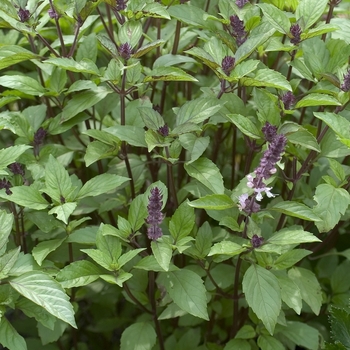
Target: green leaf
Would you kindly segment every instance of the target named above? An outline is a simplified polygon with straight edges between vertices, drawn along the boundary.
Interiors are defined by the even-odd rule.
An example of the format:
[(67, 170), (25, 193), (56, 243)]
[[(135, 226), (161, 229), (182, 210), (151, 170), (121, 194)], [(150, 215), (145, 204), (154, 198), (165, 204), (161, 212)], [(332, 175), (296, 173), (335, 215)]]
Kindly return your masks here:
[(38, 266), (34, 260), (31, 254), (26, 254), (20, 253), (17, 260), (11, 270), (10, 273), (11, 276), (19, 276), (29, 271), (31, 271), (38, 268)]
[[(67, 95), (73, 92), (75, 92), (85, 90), (93, 90), (97, 88), (97, 85), (91, 81), (83, 80), (78, 80), (74, 82), (65, 93)], [(88, 131), (90, 131), (89, 129)]]
[(292, 309), (299, 315), (300, 315), (302, 307), (302, 298), (300, 290), (298, 286), (295, 281), (291, 280), (288, 276), (285, 271), (274, 271), (275, 274), (278, 280), (281, 291), (281, 295), (282, 301)]
[(156, 111), (152, 108), (146, 107), (139, 107), (138, 109), (144, 123), (147, 128), (156, 131), (165, 124), (163, 117)]
[(263, 323), (267, 330), (272, 336), (281, 308), (281, 297), (280, 290), (277, 278), (269, 271), (257, 265), (254, 264), (249, 267), (244, 276), (242, 284), (246, 299), (249, 305), (257, 316)]
[(217, 74), (218, 74), (217, 70), (220, 66), (219, 64), (215, 62), (214, 58), (208, 53), (202, 49), (198, 47), (194, 47), (189, 50), (185, 51), (188, 54), (192, 55), (196, 57), (215, 72)]
[(350, 140), (350, 122), (345, 118), (337, 114), (328, 112), (314, 112), (315, 117), (325, 122), (337, 135), (343, 139), (347, 139), (347, 141)]
[(21, 186), (17, 186), (11, 188), (12, 195), (7, 195), (4, 191), (0, 191), (0, 198), (6, 199), (21, 206), (28, 208), (37, 210), (41, 210), (47, 208), (49, 204), (38, 190), (31, 186)]
[(36, 80), (28, 76), (16, 75), (3, 75), (0, 79), (0, 85), (5, 87), (14, 89), (29, 95), (40, 96), (44, 95), (46, 93), (46, 89)]
[(238, 255), (243, 252), (248, 248), (245, 248), (238, 244), (231, 241), (223, 241), (221, 242), (215, 243), (210, 250), (210, 251), (207, 256), (220, 255), (227, 255), (232, 257)]
[(153, 69), (144, 79), (143, 82), (164, 81), (184, 81), (197, 82), (198, 80), (189, 74), (188, 74), (183, 70), (179, 68), (175, 67), (161, 67)]
[(269, 39), (276, 32), (275, 28), (271, 28), (270, 22), (263, 22), (255, 28), (250, 34), (247, 39), (237, 50), (235, 55), (236, 63), (237, 64), (244, 60), (246, 58), (252, 53), (254, 52), (257, 47), (261, 45)]
[(20, 156), (27, 150), (33, 147), (25, 145), (14, 145), (16, 146), (11, 146), (4, 148), (0, 150), (0, 170), (4, 169), (5, 168), (10, 164), (15, 162), (19, 156)]
[(332, 337), (336, 342), (340, 342), (342, 344), (348, 349), (350, 346), (350, 316), (349, 312), (345, 309), (343, 309), (332, 306), (330, 312), (330, 320), (331, 326), (332, 332), (331, 330)]
[(187, 25), (191, 25), (199, 27), (206, 27), (206, 22), (203, 17), (205, 14), (204, 10), (196, 6), (192, 6), (187, 4), (183, 4), (181, 5), (175, 5), (171, 6), (168, 8), (168, 12), (172, 18), (174, 18), (182, 22)]
[(177, 112), (176, 121), (176, 126), (183, 125), (181, 124), (190, 123), (199, 124), (207, 119), (212, 116), (222, 108), (223, 104), (218, 103), (218, 99), (214, 98), (199, 98), (194, 100), (186, 102)]
[(301, 108), (311, 106), (332, 105), (336, 106), (343, 105), (337, 99), (329, 95), (317, 93), (311, 93), (299, 100), (295, 106), (295, 108)]
[(151, 350), (156, 343), (157, 335), (150, 323), (142, 322), (136, 322), (124, 330), (121, 337), (120, 350)]
[(196, 200), (189, 202), (188, 205), (195, 208), (207, 209), (216, 210), (223, 210), (231, 208), (237, 205), (232, 201), (232, 199), (231, 198), (224, 194), (214, 194), (210, 195), (207, 195)]
[(316, 37), (303, 42), (301, 46), (303, 51), (304, 63), (313, 74), (316, 78), (321, 79), (326, 71), (326, 68), (328, 64), (330, 55), (325, 43), (324, 43), (320, 37)]
[(14, 217), (12, 213), (8, 213), (4, 210), (0, 210), (0, 254), (1, 256), (4, 252), (6, 248), (8, 242), (8, 238), (11, 233), (13, 225), (14, 219)]
[(249, 342), (247, 340), (239, 339), (232, 339), (225, 345), (224, 350), (238, 350), (236, 349), (245, 350), (251, 350), (251, 346)]
[(204, 259), (207, 255), (209, 252), (211, 248), (213, 236), (212, 234), (212, 230), (208, 222), (206, 221), (199, 229), (196, 236), (195, 246), (191, 248), (190, 249), (190, 253), (200, 259)]
[(288, 34), (290, 29), (290, 23), (289, 19), (285, 13), (276, 7), (272, 5), (267, 3), (268, 4), (258, 4), (258, 6), (262, 9), (264, 16), (271, 25), (274, 28), (279, 32), (284, 34)]
[(140, 21), (132, 20), (131, 20), (124, 23), (119, 30), (118, 35), (119, 40), (121, 44), (128, 43), (130, 44), (132, 48), (136, 46), (138, 43), (142, 35), (142, 25)]
[(156, 147), (163, 147), (171, 145), (171, 142), (157, 132), (153, 130), (149, 129), (145, 132), (145, 140), (148, 146), (148, 152), (150, 152)]
[(288, 275), (291, 280), (299, 287), (303, 300), (309, 305), (313, 312), (317, 315), (319, 314), (322, 303), (322, 297), (321, 288), (317, 279), (315, 275), (310, 271), (306, 269), (298, 267), (293, 267), (288, 271)]
[(64, 203), (67, 201), (74, 199), (73, 194), (76, 188), (74, 187), (67, 171), (63, 165), (56, 159), (50, 154), (48, 162), (46, 163), (45, 172), (45, 183), (46, 187), (43, 191), (49, 195), (56, 203)]
[(160, 273), (159, 278), (159, 283), (165, 286), (166, 289), (173, 301), (183, 310), (194, 316), (201, 318), (205, 320), (209, 320), (207, 309), (207, 305), (206, 290), (200, 277), (194, 272), (190, 270), (185, 269), (176, 271)]
[(67, 323), (64, 322), (58, 319), (55, 319), (55, 321), (53, 329), (49, 329), (46, 324), (39, 323), (37, 326), (38, 330), (39, 337), (42, 344), (45, 348), (47, 348), (51, 345), (45, 346), (47, 344), (58, 341), (61, 336), (62, 336), (64, 332), (68, 327)]
[(82, 132), (82, 134), (87, 135), (91, 137), (108, 145), (114, 146), (114, 148), (117, 144), (119, 146), (121, 142), (120, 141), (117, 137), (105, 131), (105, 130), (90, 129)]
[(18, 96), (6, 96), (8, 97), (4, 97), (0, 98), (0, 108), (17, 100), (21, 98)]
[(9, 350), (27, 350), (27, 346), (25, 341), (24, 339), (15, 329), (9, 322), (5, 317), (1, 317), (0, 326), (0, 343)]
[[(134, 58), (139, 58), (143, 56), (150, 51), (164, 44), (165, 42), (166, 41), (160, 39), (149, 43), (139, 48), (132, 56)], [(156, 68), (155, 65), (154, 68)]]
[(91, 245), (95, 245), (96, 239), (97, 227), (95, 226), (86, 226), (86, 227), (76, 230), (67, 237), (66, 242), (69, 243), (75, 243)]
[(51, 209), (48, 213), (49, 214), (55, 214), (57, 215), (57, 219), (60, 220), (66, 224), (68, 224), (68, 220), (70, 216), (73, 212), (77, 206), (77, 203), (75, 202), (71, 202), (69, 203), (65, 203), (61, 205), (59, 205)]
[(53, 251), (54, 251), (59, 247), (60, 247), (62, 243), (67, 239), (65, 238), (61, 238), (63, 239), (55, 239), (42, 242), (38, 243), (32, 250), (32, 254), (35, 260), (38, 264), (41, 267), (42, 263), (47, 256), (49, 254)]
[(55, 279), (61, 284), (63, 288), (67, 288), (78, 287), (90, 284), (99, 278), (100, 274), (104, 273), (104, 270), (103, 270), (92, 263), (88, 261), (84, 260), (79, 260), (81, 261), (76, 261), (71, 263), (59, 271)]
[(187, 313), (178, 307), (175, 303), (170, 303), (166, 308), (158, 317), (158, 320), (171, 319), (178, 317), (180, 317), (186, 315)]
[(119, 125), (117, 126), (113, 126), (106, 129), (104, 130), (116, 136), (122, 141), (126, 141), (129, 144), (133, 146), (139, 147), (143, 147), (147, 148), (147, 144), (145, 141), (145, 132), (144, 128), (139, 126), (123, 125)]
[(44, 62), (61, 68), (70, 71), (74, 72), (91, 74), (96, 75), (100, 75), (98, 68), (94, 62), (87, 58), (83, 58), (80, 62), (76, 62), (73, 58), (60, 57), (56, 57), (54, 58), (50, 58), (44, 61)]
[(94, 197), (104, 193), (107, 193), (114, 190), (121, 185), (129, 180), (129, 178), (113, 174), (108, 174), (104, 174), (98, 175), (91, 179), (87, 181), (84, 185), (80, 190), (77, 196), (77, 199), (81, 199), (87, 197)]
[(320, 232), (326, 232), (332, 229), (338, 223), (341, 218), (341, 214), (344, 215), (350, 203), (350, 195), (345, 189), (341, 188), (336, 188), (328, 184), (321, 184), (316, 187), (316, 190), (314, 200), (318, 203), (313, 209), (316, 215), (318, 215), (322, 219), (321, 223), (320, 221), (314, 222)]
[(155, 258), (159, 265), (163, 270), (168, 271), (172, 256), (172, 249), (171, 245), (166, 242), (155, 241), (151, 241), (151, 248)]
[(195, 223), (195, 218), (194, 209), (189, 205), (187, 201), (182, 203), (176, 210), (169, 223), (169, 230), (175, 241), (175, 242), (180, 240), (190, 234)]
[(264, 350), (284, 350), (285, 348), (283, 344), (280, 341), (273, 337), (268, 335), (260, 335), (258, 338), (257, 343), (259, 347), (259, 349)]
[(84, 158), (87, 167), (89, 166), (98, 160), (116, 156), (119, 150), (119, 146), (115, 145), (108, 145), (99, 141), (93, 141), (88, 144)]
[[(331, 23), (325, 23), (319, 22), (316, 26), (315, 28), (311, 28), (302, 33), (301, 34), (301, 40), (304, 40), (312, 38), (316, 36), (319, 36), (323, 34), (339, 30), (341, 28)], [(334, 71), (332, 70), (326, 70), (329, 71)]]
[(260, 61), (252, 59), (251, 59), (244, 61), (236, 65), (230, 75), (230, 79), (229, 80), (233, 79), (237, 80), (253, 72), (258, 66), (260, 62)]
[(87, 36), (84, 36), (82, 39), (84, 40), (80, 40), (78, 48), (76, 54), (76, 60), (79, 61), (84, 60), (82, 59), (87, 58), (92, 62), (96, 62), (97, 54), (98, 50), (97, 45), (97, 41), (96, 34), (92, 33)]
[(90, 91), (85, 91), (81, 93), (75, 95), (68, 101), (67, 105), (63, 108), (61, 118), (61, 123), (68, 121), (79, 113), (90, 108), (105, 98), (111, 92), (104, 87), (100, 86), (95, 89), (96, 90)]
[(17, 63), (36, 58), (38, 58), (39, 57), (35, 54), (29, 51), (22, 48), (23, 52), (18, 52), (12, 51), (14, 47), (16, 51), (18, 50), (16, 49), (21, 47), (19, 46), (6, 45), (1, 47), (1, 56), (2, 56), (0, 60), (0, 70), (14, 65)]
[(294, 249), (285, 253), (284, 253), (277, 258), (274, 263), (274, 267), (278, 269), (286, 269), (291, 267), (308, 255), (312, 254), (312, 251), (307, 250), (303, 249)]
[(308, 131), (307, 130), (302, 128), (297, 128), (299, 129), (295, 132), (288, 134), (287, 137), (288, 141), (294, 144), (299, 145), (305, 148), (313, 150), (317, 152), (321, 151), (320, 147), (315, 137)]
[(203, 137), (199, 137), (191, 133), (184, 133), (186, 134), (179, 135), (179, 140), (181, 144), (185, 149), (189, 151), (191, 157), (189, 162), (188, 163), (192, 162), (196, 160), (201, 156), (202, 156), (205, 151), (207, 148), (210, 142), (210, 138), (209, 136)]
[(3, 279), (7, 277), (10, 271), (16, 262), (19, 255), (20, 250), (20, 246), (7, 252), (0, 257), (0, 279)]
[(278, 89), (292, 91), (292, 87), (285, 77), (280, 73), (271, 69), (261, 69), (257, 71), (254, 77), (242, 77), (240, 80), (241, 84), (245, 86), (271, 87)]
[(147, 17), (160, 18), (164, 18), (169, 20), (171, 19), (168, 12), (164, 6), (158, 3), (148, 3), (142, 10), (143, 14)]
[(52, 277), (40, 271), (30, 271), (12, 279), (9, 282), (14, 289), (22, 295), (45, 309), (54, 316), (71, 325), (72, 327), (77, 328), (74, 318), (74, 313), (73, 308), (69, 301), (69, 297), (68, 297), (59, 283), (55, 281)]
[(224, 116), (231, 122), (236, 125), (239, 130), (245, 135), (251, 138), (256, 139), (260, 139), (260, 133), (259, 131), (253, 122), (247, 117), (243, 116), (239, 114), (228, 114)]
[(111, 284), (115, 284), (119, 286), (119, 287), (123, 287), (123, 283), (133, 277), (134, 276), (130, 273), (120, 270), (117, 274), (109, 275), (104, 274), (100, 275), (100, 278)]
[(345, 181), (346, 177), (344, 169), (342, 164), (336, 160), (331, 158), (326, 159), (328, 160), (330, 167), (330, 168), (338, 180), (342, 182), (343, 181)]
[(132, 229), (133, 232), (136, 232), (143, 225), (148, 214), (147, 206), (145, 204), (143, 195), (138, 195), (132, 202), (130, 206), (128, 216), (128, 220)]
[(347, 293), (350, 287), (350, 280), (347, 278), (350, 266), (350, 260), (346, 260), (336, 267), (332, 274), (330, 279), (332, 291), (333, 295), (344, 293)]
[[(153, 68), (158, 68), (164, 66), (172, 66), (184, 63), (196, 63), (198, 62), (194, 59), (190, 57), (182, 55), (165, 54), (157, 58), (153, 64)], [(185, 52), (190, 54), (191, 49)]]
[(196, 179), (209, 189), (211, 191), (216, 194), (224, 194), (224, 188), (222, 175), (221, 175), (219, 170), (215, 164), (210, 160), (206, 158), (202, 157), (189, 164), (184, 165), (186, 172), (192, 177)]
[(310, 28), (321, 16), (324, 12), (328, 2), (328, 0), (300, 0), (298, 6), (296, 10), (296, 18), (297, 20), (302, 19), (304, 24), (304, 26), (303, 30)]
[(25, 298), (20, 298), (16, 303), (16, 308), (20, 309), (26, 316), (35, 318), (36, 321), (39, 322), (49, 329), (53, 330), (55, 324), (57, 320), (57, 318), (52, 315), (43, 308), (29, 300)]
[(303, 230), (301, 226), (290, 226), (279, 231), (275, 234), (270, 237), (266, 242), (276, 245), (284, 245), (297, 244), (313, 242), (320, 242), (322, 241), (311, 233)]
[[(148, 271), (163, 272), (164, 272), (164, 270), (159, 264), (154, 256), (155, 255), (151, 255), (143, 258), (134, 266), (134, 268)], [(169, 271), (177, 270), (178, 269), (175, 265), (171, 264), (169, 266)]]
[(237, 339), (251, 339), (256, 337), (256, 332), (254, 328), (250, 325), (245, 325), (240, 328), (235, 337)]
[(290, 216), (299, 218), (303, 220), (314, 221), (321, 221), (321, 219), (316, 215), (315, 214), (313, 210), (307, 206), (301, 203), (292, 201), (282, 201), (269, 208), (269, 210), (273, 210)]
[(124, 266), (124, 265), (130, 261), (141, 252), (147, 249), (145, 248), (138, 248), (140, 249), (135, 249), (131, 250), (124, 254), (122, 254), (118, 260), (118, 265), (119, 269)]
[(318, 330), (310, 326), (304, 322), (287, 321), (287, 326), (278, 326), (282, 334), (289, 339), (294, 343), (299, 346), (312, 350), (319, 350), (319, 337), (320, 335)]

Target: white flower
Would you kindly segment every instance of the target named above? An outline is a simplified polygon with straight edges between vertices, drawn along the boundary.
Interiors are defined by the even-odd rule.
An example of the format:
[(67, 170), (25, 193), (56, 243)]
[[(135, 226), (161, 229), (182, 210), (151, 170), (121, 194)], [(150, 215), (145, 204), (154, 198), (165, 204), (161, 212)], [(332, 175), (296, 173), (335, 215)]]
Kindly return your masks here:
[(250, 188), (254, 188), (253, 179), (254, 179), (252, 175), (250, 174), (248, 174), (247, 177), (248, 183), (247, 181), (247, 186)]
[(246, 207), (246, 203), (245, 203), (249, 196), (247, 193), (245, 193), (243, 194), (238, 197), (240, 205), (239, 203), (238, 207), (241, 212)]
[(274, 196), (276, 195), (272, 193), (269, 191), (273, 188), (271, 187), (261, 187), (263, 188), (254, 189), (255, 193), (257, 193), (256, 198), (257, 201), (261, 201), (263, 197), (262, 195), (264, 191), (268, 198), (276, 197)]

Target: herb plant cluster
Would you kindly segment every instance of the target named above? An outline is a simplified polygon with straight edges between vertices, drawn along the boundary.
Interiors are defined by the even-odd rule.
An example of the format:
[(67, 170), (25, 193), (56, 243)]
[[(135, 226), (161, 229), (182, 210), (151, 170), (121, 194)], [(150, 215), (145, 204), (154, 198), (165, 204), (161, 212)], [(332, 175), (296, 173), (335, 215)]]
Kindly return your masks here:
[(349, 228), (350, 84), (350, 0), (327, 0), (43, 0), (0, 0), (0, 345), (10, 350), (114, 349), (129, 350), (218, 350), (349, 349), (350, 251)]

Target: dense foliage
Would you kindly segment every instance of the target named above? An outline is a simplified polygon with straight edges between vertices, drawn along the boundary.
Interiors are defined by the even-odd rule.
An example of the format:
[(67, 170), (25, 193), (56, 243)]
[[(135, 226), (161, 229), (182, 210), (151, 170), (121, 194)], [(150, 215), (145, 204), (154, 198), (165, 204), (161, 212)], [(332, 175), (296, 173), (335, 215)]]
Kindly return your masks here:
[(268, 0), (264, 1), (230, 0), (0, 0), (0, 282), (0, 344), (11, 350), (104, 349), (217, 350), (350, 349), (350, 283), (349, 196), (350, 174), (350, 69), (350, 1), (330, 0)]

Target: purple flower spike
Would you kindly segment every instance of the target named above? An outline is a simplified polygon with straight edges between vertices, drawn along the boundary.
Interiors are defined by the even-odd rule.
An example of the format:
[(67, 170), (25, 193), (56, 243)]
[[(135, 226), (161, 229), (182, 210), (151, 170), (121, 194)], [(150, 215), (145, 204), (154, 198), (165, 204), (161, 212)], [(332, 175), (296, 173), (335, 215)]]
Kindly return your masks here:
[(262, 131), (264, 134), (265, 138), (267, 142), (272, 142), (274, 138), (277, 134), (277, 126), (272, 125), (268, 122), (266, 122), (266, 123), (262, 129)]
[(263, 237), (259, 237), (259, 236), (255, 234), (252, 236), (251, 243), (253, 247), (253, 248), (257, 248), (261, 246), (262, 245), (264, 241)]
[(12, 193), (12, 191), (10, 189), (12, 186), (10, 182), (5, 179), (1, 179), (3, 180), (0, 180), (0, 189), (5, 189), (5, 191), (7, 195), (11, 195)]
[(124, 43), (119, 46), (118, 51), (120, 55), (123, 59), (128, 60), (130, 59), (132, 53), (132, 49), (129, 43)]
[(230, 22), (232, 30), (231, 34), (236, 40), (237, 46), (240, 46), (246, 41), (247, 33), (245, 30), (244, 26), (244, 22), (242, 20), (241, 21), (237, 15), (232, 15), (234, 16), (230, 16)]
[(22, 23), (26, 22), (30, 18), (30, 14), (29, 10), (24, 9), (20, 8), (18, 12), (18, 14), (17, 12), (19, 18)]
[(295, 97), (292, 92), (288, 91), (288, 92), (284, 94), (281, 98), (281, 99), (283, 103), (285, 111), (286, 110), (290, 110), (295, 103), (296, 101)]
[(35, 132), (34, 137), (33, 143), (34, 147), (34, 155), (38, 157), (40, 145), (41, 146), (42, 145), (47, 134), (47, 131), (41, 127)]
[(249, 194), (242, 194), (239, 198), (239, 203), (238, 207), (240, 211), (243, 211), (249, 215), (250, 215), (259, 211), (260, 209), (260, 205), (256, 202), (254, 198), (251, 198), (247, 195)]
[[(266, 187), (264, 180), (268, 179), (277, 171), (275, 167), (276, 163), (281, 159), (281, 155), (284, 151), (287, 141), (287, 139), (284, 134), (275, 134), (276, 128), (268, 123), (267, 122), (263, 128), (264, 134), (269, 143), (268, 148), (264, 153), (259, 165), (254, 171), (255, 177), (250, 174), (246, 175), (248, 180), (247, 185), (250, 188), (254, 189), (253, 199), (258, 201), (262, 200), (263, 196), (262, 194), (265, 193), (267, 197), (275, 197), (275, 195), (269, 191), (271, 191), (272, 187)], [(247, 208), (253, 208), (253, 202), (249, 205), (246, 203)], [(243, 209), (247, 212), (245, 208)]]
[(229, 76), (231, 71), (234, 67), (235, 63), (235, 58), (231, 56), (225, 56), (222, 61), (222, 65), (221, 63), (222, 69), (227, 76)]
[(19, 175), (24, 176), (25, 173), (21, 164), (17, 162), (15, 162), (13, 163), (8, 166), (10, 170), (11, 170), (14, 175)]
[(298, 25), (300, 24), (293, 24), (290, 29), (290, 34), (291, 32), (292, 38), (291, 37), (290, 42), (294, 45), (296, 45), (300, 43), (301, 39), (301, 35), (302, 31), (300, 26)]
[(341, 83), (340, 89), (345, 92), (348, 92), (350, 89), (350, 70), (348, 70), (348, 72), (344, 75), (344, 79), (342, 85)]
[(116, 4), (115, 8), (118, 12), (119, 11), (126, 9), (127, 5), (126, 5), (128, 0), (116, 0)]
[(163, 234), (161, 229), (159, 226), (163, 220), (164, 216), (161, 212), (162, 205), (163, 203), (162, 199), (163, 197), (158, 186), (151, 189), (147, 208), (148, 210), (148, 216), (146, 221), (150, 226), (147, 231), (148, 238), (154, 241), (161, 237)]
[(243, 8), (245, 4), (249, 2), (249, 0), (236, 0), (235, 4), (236, 2), (236, 4), (239, 8)]
[(267, 179), (276, 172), (275, 166), (277, 162), (281, 159), (281, 155), (284, 151), (287, 140), (284, 134), (280, 134), (275, 136), (275, 137), (270, 144), (268, 149), (265, 152), (263, 156), (260, 161), (259, 167), (255, 170), (256, 176), (253, 180), (254, 188), (259, 189), (263, 184), (263, 179)]
[(49, 17), (52, 19), (58, 19), (59, 17), (58, 13), (56, 12), (54, 8), (50, 8), (48, 11)]
[(169, 128), (167, 124), (164, 125), (160, 127), (159, 127), (158, 131), (161, 135), (165, 137), (169, 135)]
[(41, 127), (35, 132), (34, 137), (34, 145), (38, 145), (37, 146), (42, 144), (47, 134), (47, 131)]

